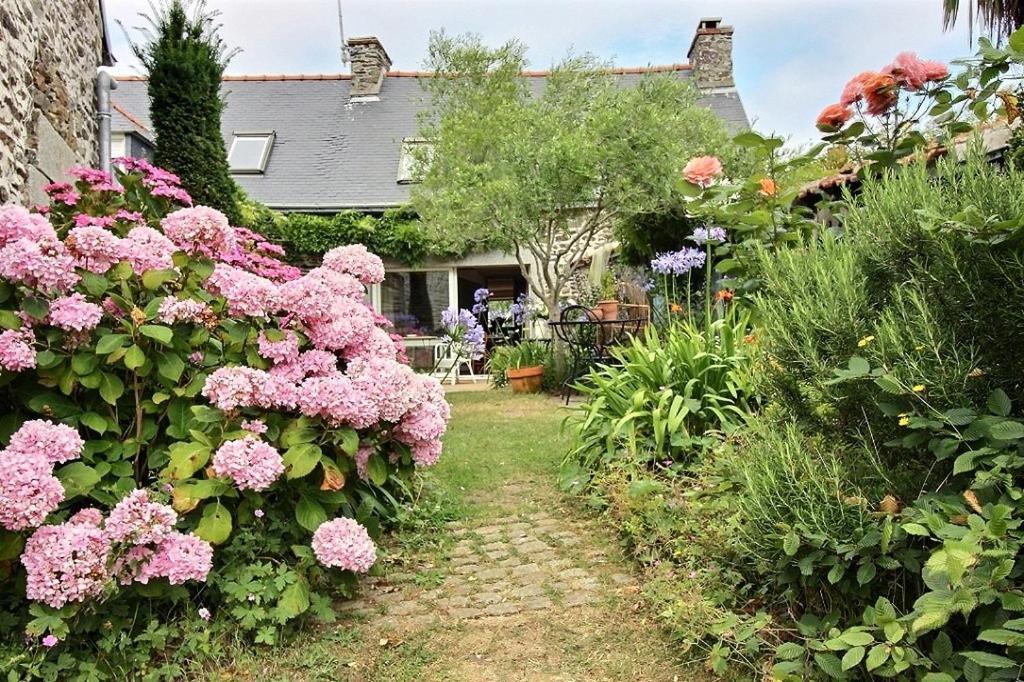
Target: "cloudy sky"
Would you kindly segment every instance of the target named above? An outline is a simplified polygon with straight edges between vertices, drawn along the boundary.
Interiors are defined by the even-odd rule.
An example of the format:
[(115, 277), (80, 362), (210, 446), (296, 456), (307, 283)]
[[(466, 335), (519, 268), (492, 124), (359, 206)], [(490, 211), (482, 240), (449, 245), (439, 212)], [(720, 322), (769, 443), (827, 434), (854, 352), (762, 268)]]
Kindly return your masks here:
[[(814, 139), (813, 119), (822, 107), (836, 100), (847, 78), (862, 69), (883, 67), (898, 51), (912, 50), (927, 58), (948, 60), (972, 53), (965, 20), (948, 34), (941, 30), (941, 0), (459, 0), (342, 0), (346, 36), (374, 35), (379, 37), (399, 70), (414, 70), (422, 67), (430, 30), (443, 28), (450, 33), (476, 32), (495, 45), (514, 37), (527, 44), (532, 67), (546, 68), (569, 51), (593, 53), (622, 67), (683, 62), (699, 17), (720, 16), (735, 27), (734, 58), (737, 84), (748, 111), (757, 128), (790, 136), (796, 144)], [(341, 71), (335, 0), (209, 0), (209, 7), (221, 11), (222, 34), (227, 43), (242, 50), (230, 64), (229, 73), (335, 73)], [(143, 23), (137, 13), (148, 8), (145, 0), (106, 0), (118, 73), (134, 73), (136, 65), (122, 31), (113, 22), (120, 20), (130, 29)]]

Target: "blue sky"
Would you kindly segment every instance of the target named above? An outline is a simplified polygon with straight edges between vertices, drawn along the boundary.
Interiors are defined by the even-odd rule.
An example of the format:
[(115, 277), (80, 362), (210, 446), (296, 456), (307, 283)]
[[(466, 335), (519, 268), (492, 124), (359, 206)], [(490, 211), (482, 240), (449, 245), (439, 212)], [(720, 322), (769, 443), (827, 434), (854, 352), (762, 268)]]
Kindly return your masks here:
[[(735, 28), (734, 62), (738, 86), (749, 115), (760, 130), (779, 132), (798, 144), (815, 140), (813, 121), (819, 109), (836, 100), (847, 78), (861, 70), (881, 68), (901, 50), (912, 50), (927, 58), (948, 60), (970, 54), (966, 20), (946, 34), (941, 27), (941, 0), (730, 0), (713, 2), (689, 0), (343, 0), (346, 36), (378, 35), (399, 70), (414, 70), (422, 67), (430, 30), (444, 28), (450, 33), (477, 32), (493, 45), (515, 37), (529, 46), (532, 67), (545, 68), (568, 52), (591, 52), (622, 67), (683, 62), (699, 17), (720, 16)], [(242, 48), (231, 64), (229, 73), (334, 73), (343, 70), (339, 60), (336, 0), (209, 0), (209, 7), (221, 11), (222, 35), (230, 46)], [(148, 7), (144, 0), (106, 0), (118, 73), (131, 73), (135, 64), (116, 19), (131, 27), (141, 23), (136, 13)]]

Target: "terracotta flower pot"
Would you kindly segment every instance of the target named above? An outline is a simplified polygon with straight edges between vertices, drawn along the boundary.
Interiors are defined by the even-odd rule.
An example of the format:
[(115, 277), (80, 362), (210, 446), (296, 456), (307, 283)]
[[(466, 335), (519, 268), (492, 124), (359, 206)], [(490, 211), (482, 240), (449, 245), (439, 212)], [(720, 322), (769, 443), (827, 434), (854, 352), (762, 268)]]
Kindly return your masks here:
[(510, 368), (506, 370), (506, 374), (514, 394), (531, 393), (536, 393), (540, 391), (542, 384), (543, 366), (538, 365), (536, 366), (527, 367), (516, 369)]
[(619, 304), (617, 300), (611, 299), (599, 301), (597, 304), (598, 309), (602, 311), (602, 319), (614, 321), (618, 319), (618, 308)]

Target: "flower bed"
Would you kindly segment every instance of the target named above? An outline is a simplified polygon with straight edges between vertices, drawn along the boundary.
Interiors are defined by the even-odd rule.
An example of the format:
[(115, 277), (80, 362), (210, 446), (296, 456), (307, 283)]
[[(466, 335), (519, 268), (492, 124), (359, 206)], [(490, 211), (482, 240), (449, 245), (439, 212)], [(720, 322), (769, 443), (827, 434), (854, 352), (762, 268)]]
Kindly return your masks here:
[[(284, 252), (255, 233), (232, 227), (219, 211), (191, 203), (175, 176), (141, 161), (124, 159), (115, 177), (89, 169), (73, 169), (77, 182), (49, 185), (50, 206), (0, 208), (0, 438), (8, 444), (0, 453), (0, 614), (8, 628), (24, 628), (31, 643), (94, 639), (99, 628), (131, 631), (130, 613), (144, 602), (151, 613), (202, 606), (201, 616), (226, 619), (265, 642), (275, 641), (280, 625), (310, 610), (329, 617), (328, 589), (350, 587), (354, 574), (369, 571), (377, 556), (373, 539), (409, 495), (413, 468), (436, 463), (449, 412), (439, 384), (404, 365), (384, 320), (365, 304), (366, 287), (384, 278), (382, 261), (359, 244), (332, 249), (320, 265), (305, 274), (279, 260)], [(54, 673), (34, 653), (17, 664), (22, 675)]]

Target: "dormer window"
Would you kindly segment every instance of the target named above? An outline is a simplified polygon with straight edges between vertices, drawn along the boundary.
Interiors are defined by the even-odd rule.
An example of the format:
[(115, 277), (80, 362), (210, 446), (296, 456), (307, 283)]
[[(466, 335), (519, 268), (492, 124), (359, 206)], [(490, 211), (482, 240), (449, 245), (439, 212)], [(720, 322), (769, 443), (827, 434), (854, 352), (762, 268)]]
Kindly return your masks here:
[(228, 161), (230, 172), (241, 174), (264, 173), (266, 166), (276, 134), (272, 131), (260, 131), (258, 132), (235, 132), (228, 154)]
[(433, 150), (431, 143), (425, 138), (403, 138), (401, 149), (397, 179), (398, 184), (408, 184), (421, 182), (423, 172)]

